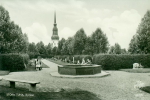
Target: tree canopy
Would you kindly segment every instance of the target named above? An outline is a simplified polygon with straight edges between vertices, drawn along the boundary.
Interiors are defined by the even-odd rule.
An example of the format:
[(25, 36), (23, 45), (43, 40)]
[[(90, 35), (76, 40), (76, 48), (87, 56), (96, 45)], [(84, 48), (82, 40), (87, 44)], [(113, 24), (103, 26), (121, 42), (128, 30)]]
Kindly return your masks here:
[(74, 50), (75, 54), (82, 54), (83, 51), (85, 47), (87, 37), (85, 32), (83, 28), (81, 28), (81, 29), (77, 31), (74, 37)]
[(19, 25), (16, 24), (12, 21), (10, 19), (9, 13), (4, 7), (0, 6), (0, 53), (12, 53), (27, 52), (28, 46), (28, 39), (27, 34), (23, 34), (21, 28), (20, 29)]
[(108, 50), (108, 44), (109, 46), (108, 40), (106, 36), (106, 34), (104, 34), (100, 28), (97, 28), (95, 32), (94, 31), (91, 37), (92, 39), (93, 49), (94, 53), (97, 53), (95, 54), (100, 53), (106, 53)]
[(139, 25), (137, 30), (136, 35), (135, 34), (131, 40), (129, 47), (129, 52), (134, 53), (142, 53), (146, 54), (150, 53), (150, 10), (148, 10), (142, 19), (140, 24)]

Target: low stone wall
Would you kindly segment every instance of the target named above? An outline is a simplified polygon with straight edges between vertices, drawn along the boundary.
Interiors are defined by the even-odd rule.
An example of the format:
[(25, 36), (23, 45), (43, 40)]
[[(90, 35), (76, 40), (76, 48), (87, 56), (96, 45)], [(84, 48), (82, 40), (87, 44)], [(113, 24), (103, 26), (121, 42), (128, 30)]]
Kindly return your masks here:
[(69, 65), (66, 65), (62, 66), (58, 66), (58, 73), (64, 75), (93, 75), (99, 73), (101, 73), (101, 66), (99, 65), (76, 65), (78, 66), (72, 65), (74, 66)]
[(1, 71), (0, 69), (0, 75), (7, 75), (11, 72), (7, 71)]

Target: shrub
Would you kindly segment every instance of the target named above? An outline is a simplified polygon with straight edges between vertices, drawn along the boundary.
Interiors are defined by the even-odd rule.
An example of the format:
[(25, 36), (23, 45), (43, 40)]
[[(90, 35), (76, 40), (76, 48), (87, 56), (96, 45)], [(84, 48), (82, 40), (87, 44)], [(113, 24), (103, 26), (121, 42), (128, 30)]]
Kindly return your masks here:
[(1, 70), (18, 71), (23, 70), (25, 69), (25, 65), (27, 65), (29, 60), (29, 56), (26, 54), (4, 54), (2, 55), (1, 56), (0, 54), (2, 63)]
[(150, 55), (142, 54), (130, 55), (126, 55), (122, 54), (124, 55), (120, 55), (112, 54), (113, 55), (107, 54), (100, 54), (98, 55), (94, 55), (93, 59), (93, 63), (95, 64), (102, 65), (102, 68), (106, 70), (115, 70), (122, 69), (133, 68), (133, 63), (142, 63), (140, 64), (147, 68), (150, 68)]

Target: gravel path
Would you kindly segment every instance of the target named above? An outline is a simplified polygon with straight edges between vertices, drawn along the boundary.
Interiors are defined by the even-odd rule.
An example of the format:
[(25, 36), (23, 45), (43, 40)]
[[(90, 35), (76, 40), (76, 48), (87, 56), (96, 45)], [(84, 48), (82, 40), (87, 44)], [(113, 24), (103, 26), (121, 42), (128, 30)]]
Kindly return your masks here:
[[(150, 73), (131, 73), (120, 71), (108, 71), (111, 75), (106, 77), (98, 78), (77, 78), (73, 79), (69, 78), (60, 78), (52, 77), (49, 72), (53, 72), (58, 70), (57, 68), (57, 64), (53, 63), (44, 59), (41, 61), (50, 67), (51, 68), (43, 68), (43, 70), (41, 71), (22, 72), (13, 72), (8, 75), (4, 76), (1, 77), (6, 78), (12, 78), (19, 79), (32, 80), (36, 80), (42, 82), (38, 85), (37, 86), (37, 90), (42, 91), (48, 91), (58, 89), (58, 90), (62, 88), (79, 88), (85, 90), (87, 90), (96, 94), (103, 100), (150, 100), (150, 94), (144, 92), (138, 89), (134, 88), (134, 86), (136, 83), (136, 81), (140, 81), (139, 80), (145, 83), (145, 85), (146, 85), (150, 86)], [(21, 87), (29, 86), (28, 85), (24, 84), (21, 84)], [(5, 84), (8, 85), (9, 85), (9, 83)], [(16, 85), (16, 87), (18, 83), (19, 84), (18, 82)], [(1, 81), (0, 84), (2, 84)]]

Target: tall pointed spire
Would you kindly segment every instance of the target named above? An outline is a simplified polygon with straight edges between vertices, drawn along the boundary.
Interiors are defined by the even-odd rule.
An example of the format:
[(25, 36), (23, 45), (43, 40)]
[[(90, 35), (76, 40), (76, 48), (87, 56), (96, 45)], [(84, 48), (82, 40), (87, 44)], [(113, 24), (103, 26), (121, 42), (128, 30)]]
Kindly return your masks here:
[(58, 30), (56, 22), (56, 11), (54, 11), (54, 22), (53, 33), (51, 37), (52, 43), (52, 47), (58, 47), (59, 38), (58, 34)]
[(56, 22), (56, 10), (54, 13), (54, 25)]
[(56, 11), (54, 11), (54, 22), (53, 33), (51, 39), (54, 40), (59, 40), (58, 31), (56, 20)]

